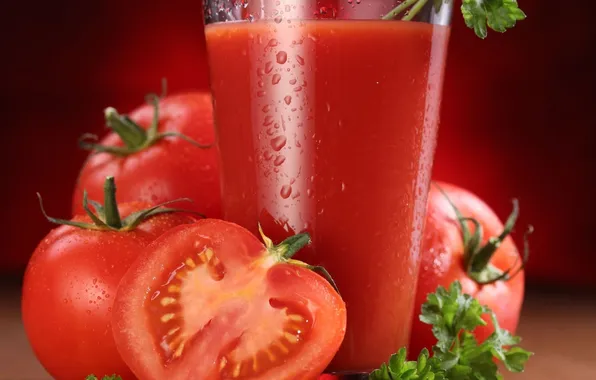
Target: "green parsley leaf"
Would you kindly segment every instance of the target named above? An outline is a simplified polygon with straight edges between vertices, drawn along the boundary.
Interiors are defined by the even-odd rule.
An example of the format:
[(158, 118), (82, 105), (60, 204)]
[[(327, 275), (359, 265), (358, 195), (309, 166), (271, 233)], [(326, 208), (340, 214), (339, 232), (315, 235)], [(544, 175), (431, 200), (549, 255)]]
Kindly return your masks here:
[[(123, 380), (121, 377), (115, 374), (113, 374), (109, 376), (108, 375), (104, 376), (103, 377), (101, 380)], [(93, 374), (89, 374), (85, 379), (86, 380), (99, 380), (98, 377)]]
[(469, 28), (474, 29), (477, 36), (484, 39), (487, 35), (487, 26), (496, 31), (502, 33), (515, 26), (517, 21), (526, 19), (526, 15), (518, 6), (517, 0), (462, 0), (461, 10), (466, 24)]
[[(438, 286), (436, 292), (428, 295), (420, 316), (420, 321), (432, 325), (432, 330), (437, 340), (432, 357), (425, 348), (416, 361), (406, 361), (406, 350), (402, 348), (377, 370), (371, 373), (369, 379), (376, 380), (503, 380), (494, 359), (501, 360), (510, 372), (522, 372), (526, 361), (533, 354), (517, 346), (521, 340), (499, 326), (496, 316), (490, 309), (479, 304), (477, 300), (463, 292), (460, 282), (455, 282), (447, 289)], [(490, 314), (495, 332), (483, 342), (479, 343), (472, 332), (479, 326), (487, 325), (481, 317), (485, 314)]]
[(427, 302), (422, 305), (422, 312), (420, 316), (420, 320), (425, 323), (433, 325), (432, 329), (434, 336), (438, 339), (437, 346), (443, 351), (449, 351), (449, 350), (457, 338), (460, 330), (472, 331), (478, 326), (486, 325), (486, 323), (481, 317), (484, 309), (479, 302), (469, 295), (462, 293), (461, 283), (455, 281), (448, 290), (442, 287), (438, 288), (435, 293), (432, 293), (427, 296)]
[(436, 358), (430, 358), (428, 350), (424, 349), (420, 354), (417, 361), (406, 361), (407, 352), (405, 348), (401, 348), (396, 354), (393, 354), (387, 364), (383, 363), (380, 368), (372, 372), (369, 377), (370, 380), (445, 380), (444, 371), (440, 369), (439, 363)]

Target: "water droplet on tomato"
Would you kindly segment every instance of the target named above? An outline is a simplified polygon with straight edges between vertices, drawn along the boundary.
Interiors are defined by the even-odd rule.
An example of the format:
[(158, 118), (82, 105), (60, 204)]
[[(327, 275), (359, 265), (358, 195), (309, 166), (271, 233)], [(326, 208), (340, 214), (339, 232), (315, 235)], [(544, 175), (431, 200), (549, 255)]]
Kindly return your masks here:
[(273, 136), (275, 132), (275, 130), (274, 129), (270, 127), (271, 128), (268, 128), (266, 132), (268, 134), (266, 135)]
[(297, 80), (295, 79), (293, 79), (289, 81), (290, 86), (291, 85), (295, 85), (297, 82)]
[(302, 89), (302, 87), (301, 86), (298, 86), (293, 89), (295, 93), (296, 92), (300, 92)]
[(260, 88), (264, 87), (264, 82), (261, 80), (259, 80), (257, 84), (258, 84), (258, 87), (262, 87)]
[(344, 192), (346, 187), (345, 183), (343, 182), (341, 182), (341, 191)]
[(270, 61), (265, 64), (265, 73), (269, 74), (273, 69), (273, 63)]
[(263, 90), (259, 90), (258, 92), (257, 90), (257, 95), (258, 97), (262, 97), (266, 95), (266, 92)]
[(267, 46), (272, 47), (274, 47), (278, 45), (279, 44), (278, 40), (274, 38), (270, 40)]
[(292, 199), (296, 199), (300, 197), (300, 195), (301, 195), (299, 191), (297, 191), (297, 193), (296, 191), (292, 197)]
[(287, 140), (285, 136), (279, 136), (274, 138), (273, 138), (270, 143), (272, 148), (276, 151), (280, 151), (286, 144)]
[(272, 84), (274, 85), (278, 84), (281, 80), (281, 75), (279, 74), (274, 74), (272, 78)]
[(267, 161), (271, 160), (271, 159), (273, 156), (271, 152), (267, 150), (263, 154), (264, 159)]
[(285, 64), (287, 60), (287, 53), (284, 51), (279, 51), (276, 55), (276, 60), (278, 64)]
[(296, 60), (300, 65), (304, 65), (305, 61), (304, 62), (304, 58), (299, 55), (296, 55)]
[(274, 21), (279, 24), (280, 22), (281, 24), (282, 18), (281, 16), (280, 16), (278, 16), (274, 18)]
[(311, 189), (307, 189), (307, 195), (309, 198), (313, 198), (314, 196), (314, 191)]
[(283, 185), (280, 191), (280, 194), (283, 199), (287, 199), (291, 194), (292, 192), (292, 187), (289, 185)]
[(264, 113), (268, 113), (269, 112), (271, 107), (269, 106), (271, 105), (265, 105), (262, 109), (262, 110)]
[(292, 100), (292, 97), (289, 95), (285, 97), (284, 96), (284, 101), (287, 105), (291, 105), (290, 104)]

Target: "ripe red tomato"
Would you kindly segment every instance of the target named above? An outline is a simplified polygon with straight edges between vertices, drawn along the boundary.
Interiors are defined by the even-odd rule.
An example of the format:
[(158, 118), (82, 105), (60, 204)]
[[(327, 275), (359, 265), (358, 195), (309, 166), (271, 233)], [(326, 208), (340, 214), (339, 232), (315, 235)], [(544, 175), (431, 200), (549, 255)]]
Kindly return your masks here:
[[(91, 230), (65, 225), (55, 228), (42, 240), (33, 254), (25, 273), (22, 298), (22, 316), (28, 339), (38, 359), (50, 374), (57, 379), (83, 379), (90, 374), (120, 374), (125, 379), (132, 378), (132, 374), (117, 352), (112, 334), (111, 321), (112, 307), (119, 281), (131, 264), (148, 244), (168, 229), (181, 224), (194, 222), (196, 218), (181, 214), (159, 214), (147, 219), (130, 232)], [(129, 203), (119, 206), (120, 213), (123, 217), (148, 207), (146, 203)], [(88, 216), (76, 216), (74, 222), (92, 222)]]
[(138, 259), (123, 278), (114, 303), (113, 325), (114, 337), (121, 356), (138, 378), (147, 379), (203, 379), (316, 379), (330, 362), (343, 340), (346, 324), (345, 303), (324, 278), (304, 267), (303, 263), (288, 258), (297, 250), (287, 241), (295, 238), (304, 239), (306, 235), (298, 235), (274, 247), (266, 237), (267, 247), (245, 229), (229, 222), (207, 219), (192, 225), (175, 228), (158, 239), (148, 248), (147, 253)]
[[(180, 198), (191, 198), (195, 203), (184, 207), (215, 218), (221, 215), (219, 175), (216, 148), (200, 148), (179, 137), (166, 137), (129, 155), (123, 156), (104, 152), (91, 154), (81, 170), (73, 196), (73, 209), (75, 215), (82, 212), (82, 192), (86, 189), (91, 199), (101, 197), (104, 178), (109, 175), (118, 178), (119, 191), (118, 195), (121, 202), (143, 201), (155, 204)], [(210, 93), (200, 92), (168, 96), (161, 100), (158, 105), (159, 117), (158, 128), (159, 132), (178, 132), (203, 145), (213, 144), (215, 136), (212, 117), (212, 103)], [(155, 111), (153, 105), (144, 105), (130, 113), (130, 120), (147, 130), (152, 123)], [(112, 132), (98, 143), (103, 146), (123, 148), (125, 144), (117, 133)], [(116, 114), (111, 115), (120, 123), (123, 118)]]
[[(466, 270), (466, 257), (471, 251), (465, 248), (461, 228), (450, 200), (464, 218), (473, 218), (481, 225), (483, 232), (481, 242), (473, 251), (478, 252), (478, 248), (486, 245), (490, 238), (497, 237), (503, 232), (504, 226), (488, 205), (469, 191), (446, 183), (437, 183), (431, 187), (428, 200), (427, 216), (422, 245), (420, 273), (415, 301), (414, 316), (409, 350), (411, 357), (417, 357), (421, 349), (427, 347), (430, 351), (436, 340), (431, 331), (431, 326), (423, 323), (417, 317), (428, 294), (435, 291), (438, 286), (448, 287), (454, 280), (459, 280), (465, 293), (472, 295), (483, 305), (490, 307), (496, 314), (500, 326), (514, 333), (517, 327), (524, 294), (524, 275), (523, 270), (507, 281), (501, 280), (485, 285), (479, 284), (474, 277), (481, 277), (489, 272), (483, 271), (482, 275), (472, 274)], [(521, 267), (522, 260), (511, 237), (507, 235), (490, 259), (490, 264), (502, 272), (513, 268), (514, 272)], [(488, 315), (484, 318), (488, 325), (477, 328), (474, 332), (478, 340), (485, 340), (494, 330)], [(469, 224), (469, 228), (474, 231), (473, 224)]]

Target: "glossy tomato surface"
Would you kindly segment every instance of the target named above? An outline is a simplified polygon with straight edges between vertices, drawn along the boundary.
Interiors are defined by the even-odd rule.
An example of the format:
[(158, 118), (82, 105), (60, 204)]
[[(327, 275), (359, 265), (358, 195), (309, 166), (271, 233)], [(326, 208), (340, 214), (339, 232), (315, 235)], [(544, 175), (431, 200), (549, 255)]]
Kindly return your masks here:
[[(117, 352), (112, 334), (111, 319), (113, 305), (119, 281), (132, 263), (142, 252), (144, 247), (160, 235), (174, 226), (195, 221), (193, 217), (180, 214), (163, 214), (146, 219), (136, 230), (129, 232), (87, 230), (65, 225), (55, 228), (41, 241), (33, 254), (25, 273), (22, 298), (22, 316), (27, 336), (36, 356), (48, 372), (56, 379), (83, 379), (91, 373), (99, 375), (118, 373), (126, 380), (134, 377)], [(123, 217), (133, 212), (147, 208), (149, 204), (139, 203), (121, 204), (120, 212)], [(89, 221), (88, 217), (76, 217), (80, 221)]]
[(192, 225), (175, 228), (151, 244), (147, 253), (135, 262), (123, 279), (116, 298), (113, 317), (114, 335), (119, 352), (136, 376), (143, 379), (277, 379), (316, 379), (333, 357), (345, 335), (346, 319), (345, 304), (326, 280), (310, 270), (276, 260), (257, 238), (240, 226), (228, 222), (207, 219)]
[[(432, 333), (430, 325), (424, 324), (417, 317), (421, 310), (421, 306), (426, 300), (427, 294), (434, 292), (438, 286), (448, 287), (453, 282), (457, 280), (462, 284), (463, 292), (473, 296), (483, 305), (490, 307), (496, 314), (501, 327), (514, 333), (517, 327), (524, 294), (524, 275), (523, 271), (509, 281), (501, 281), (487, 285), (478, 285), (466, 272), (464, 262), (464, 250), (461, 230), (453, 208), (445, 196), (434, 184), (429, 194), (426, 224), (422, 242), (421, 261), (411, 337), (409, 351), (414, 358), (425, 347), (431, 350), (436, 340)], [(475, 195), (464, 189), (445, 183), (438, 183), (463, 216), (474, 218), (480, 223), (484, 231), (482, 244), (486, 243), (490, 237), (498, 236), (503, 231), (503, 224), (488, 205)], [(513, 267), (518, 267), (521, 263), (520, 255), (511, 237), (507, 237), (496, 251), (490, 263), (504, 272)], [(479, 340), (484, 340), (494, 331), (489, 316), (485, 315), (487, 326), (477, 328), (474, 333)]]
[[(220, 217), (220, 189), (216, 148), (200, 148), (178, 137), (167, 137), (141, 151), (122, 158), (109, 153), (92, 153), (81, 170), (73, 196), (73, 205), (74, 215), (82, 212), (82, 198), (83, 190), (87, 190), (90, 199), (101, 199), (103, 192), (103, 182), (106, 176), (115, 176), (118, 180), (118, 197), (122, 202), (143, 201), (155, 204), (180, 198), (191, 198), (194, 202), (180, 207), (193, 210), (211, 217)], [(159, 132), (170, 131), (179, 132), (201, 144), (208, 145), (214, 143), (215, 135), (213, 125), (211, 95), (205, 91), (168, 96), (159, 102)], [(130, 118), (139, 125), (146, 128), (150, 125), (154, 116), (154, 107), (145, 104), (129, 114)], [(99, 144), (110, 146), (123, 146), (120, 137), (114, 133), (109, 133)]]

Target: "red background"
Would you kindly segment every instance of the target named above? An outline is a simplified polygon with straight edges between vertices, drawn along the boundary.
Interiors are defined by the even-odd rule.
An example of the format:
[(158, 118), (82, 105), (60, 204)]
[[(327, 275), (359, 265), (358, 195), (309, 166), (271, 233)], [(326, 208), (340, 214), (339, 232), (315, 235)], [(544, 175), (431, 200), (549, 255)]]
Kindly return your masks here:
[[(591, 23), (596, 4), (589, 0), (574, 2), (572, 9), (555, 0), (519, 0), (529, 17), (506, 35), (493, 33), (483, 42), (467, 29), (456, 12), (445, 85), (441, 130), (434, 178), (458, 183), (482, 196), (504, 218), (509, 214), (511, 197), (520, 197), (522, 215), (516, 238), (520, 243), (521, 227), (530, 222), (537, 228), (532, 238), (533, 255), (527, 272), (534, 283), (596, 284), (592, 269), (596, 264), (592, 243), (595, 184), (596, 118), (594, 111), (596, 80), (596, 58), (592, 50), (596, 43), (596, 30)], [(0, 158), (1, 171), (2, 235), (0, 270), (18, 278), (37, 243), (51, 227), (40, 214), (35, 192), (41, 192), (51, 215), (68, 217), (72, 191), (78, 170), (86, 154), (77, 149), (76, 140), (83, 132), (103, 132), (102, 109), (110, 104), (126, 112), (142, 102), (145, 93), (159, 90), (161, 77), (168, 77), (170, 92), (208, 87), (202, 28), (202, 8), (198, 0), (181, 0), (174, 2), (105, 0), (92, 2), (10, 2), (1, 13), (9, 18), (1, 23), (3, 52), (0, 64), (3, 76), (0, 106), (2, 118)]]

